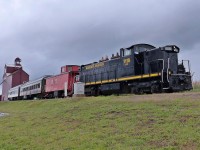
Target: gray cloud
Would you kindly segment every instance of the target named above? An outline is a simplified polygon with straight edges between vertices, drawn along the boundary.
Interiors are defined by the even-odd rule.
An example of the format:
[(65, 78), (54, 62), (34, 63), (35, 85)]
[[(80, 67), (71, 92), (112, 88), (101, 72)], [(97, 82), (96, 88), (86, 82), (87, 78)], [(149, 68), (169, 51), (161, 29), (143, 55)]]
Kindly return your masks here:
[(163, 46), (169, 44), (176, 44), (182, 49), (181, 58), (190, 58), (192, 62), (192, 67), (195, 73), (195, 79), (199, 79), (200, 72), (197, 67), (200, 44), (200, 18), (199, 14), (200, 5), (200, 1), (179, 0), (175, 1), (169, 0), (151, 0), (147, 1), (143, 0), (138, 1), (134, 0), (102, 0), (97, 1), (87, 0), (83, 1), (79, 0), (74, 1), (58, 0), (43, 0), (39, 1), (29, 0), (0, 0), (0, 69), (0, 74), (3, 74), (3, 68), (6, 62), (11, 64), (16, 56), (22, 58), (24, 68), (30, 75), (32, 79), (47, 74), (55, 74), (60, 72), (60, 66), (67, 64), (77, 64), (79, 65), (96, 61), (103, 56), (111, 54), (118, 51), (122, 47), (127, 47), (136, 43), (148, 43), (157, 46)]

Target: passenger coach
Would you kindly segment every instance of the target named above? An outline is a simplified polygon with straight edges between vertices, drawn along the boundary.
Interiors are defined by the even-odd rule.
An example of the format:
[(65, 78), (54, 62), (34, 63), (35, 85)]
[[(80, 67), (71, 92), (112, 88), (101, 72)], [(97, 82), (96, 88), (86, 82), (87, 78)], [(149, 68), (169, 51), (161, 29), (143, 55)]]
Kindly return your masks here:
[(45, 94), (46, 78), (50, 77), (51, 76), (47, 75), (45, 76), (44, 76), (40, 78), (33, 81), (28, 82), (20, 86), (20, 97), (23, 99), (32, 99), (36, 98), (40, 99), (44, 97), (46, 93)]
[(20, 85), (15, 87), (14, 87), (9, 90), (8, 95), (8, 100), (16, 100), (20, 99)]

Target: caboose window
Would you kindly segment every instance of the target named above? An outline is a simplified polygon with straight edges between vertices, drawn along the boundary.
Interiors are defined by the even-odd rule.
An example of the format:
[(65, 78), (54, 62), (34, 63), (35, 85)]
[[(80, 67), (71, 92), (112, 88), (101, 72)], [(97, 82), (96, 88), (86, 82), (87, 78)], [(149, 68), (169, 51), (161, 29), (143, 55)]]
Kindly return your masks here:
[(62, 67), (62, 73), (66, 72), (65, 71), (65, 67)]
[(68, 70), (69, 72), (72, 71), (72, 67), (68, 67)]

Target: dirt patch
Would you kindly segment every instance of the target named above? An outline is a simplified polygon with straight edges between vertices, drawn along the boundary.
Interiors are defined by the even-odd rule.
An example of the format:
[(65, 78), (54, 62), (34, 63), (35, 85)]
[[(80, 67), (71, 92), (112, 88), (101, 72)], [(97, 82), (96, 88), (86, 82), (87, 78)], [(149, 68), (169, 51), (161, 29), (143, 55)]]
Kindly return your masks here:
[(81, 120), (77, 120), (74, 119), (66, 121), (65, 126), (66, 126), (68, 131), (73, 131), (80, 127), (82, 123), (82, 121)]
[(112, 120), (117, 118), (126, 117), (130, 115), (129, 111), (122, 111), (124, 112), (120, 111), (116, 111), (114, 110), (112, 111), (100, 113), (94, 113), (94, 114), (90, 119), (100, 120), (103, 119), (108, 119)]
[(185, 123), (190, 119), (199, 119), (199, 117), (198, 116), (194, 116), (189, 115), (185, 116), (181, 116), (181, 119), (180, 117), (179, 122), (184, 123)]
[(149, 119), (146, 123), (146, 124), (151, 125), (155, 124), (157, 122), (153, 119)]
[(144, 120), (138, 120), (137, 129), (148, 128), (153, 128), (153, 127), (157, 122), (155, 119), (151, 118), (150, 119)]
[(118, 111), (109, 111), (106, 115), (112, 118), (113, 117), (120, 117), (128, 115), (125, 113), (127, 112)]
[(184, 100), (200, 100), (200, 92), (185, 92), (183, 93), (169, 93), (153, 94), (137, 95), (135, 95), (121, 96), (120, 95), (118, 100), (138, 102), (149, 101), (155, 101), (156, 103), (156, 101), (160, 102), (158, 101), (173, 100), (181, 99)]
[(180, 148), (183, 150), (197, 150), (198, 148), (197, 144), (194, 142), (189, 142), (185, 144)]
[(111, 111), (106, 114), (106, 118), (114, 119), (114, 118), (126, 116), (129, 115), (125, 112), (119, 111)]
[(120, 111), (111, 111), (107, 113), (110, 115), (119, 116), (125, 115), (125, 113)]
[(161, 148), (169, 146), (169, 142), (166, 140), (161, 140), (159, 141), (153, 141), (149, 142), (150, 145), (154, 147)]

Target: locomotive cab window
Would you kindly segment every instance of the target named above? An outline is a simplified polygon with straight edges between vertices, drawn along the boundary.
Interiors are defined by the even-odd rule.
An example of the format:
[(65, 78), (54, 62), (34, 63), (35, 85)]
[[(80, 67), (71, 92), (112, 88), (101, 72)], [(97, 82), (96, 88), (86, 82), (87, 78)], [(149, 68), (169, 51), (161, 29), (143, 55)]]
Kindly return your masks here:
[(131, 55), (131, 49), (123, 49), (122, 54), (123, 57)]
[(145, 47), (135, 47), (134, 52), (135, 54), (139, 54), (139, 53), (147, 51), (146, 52), (149, 50), (151, 50)]

